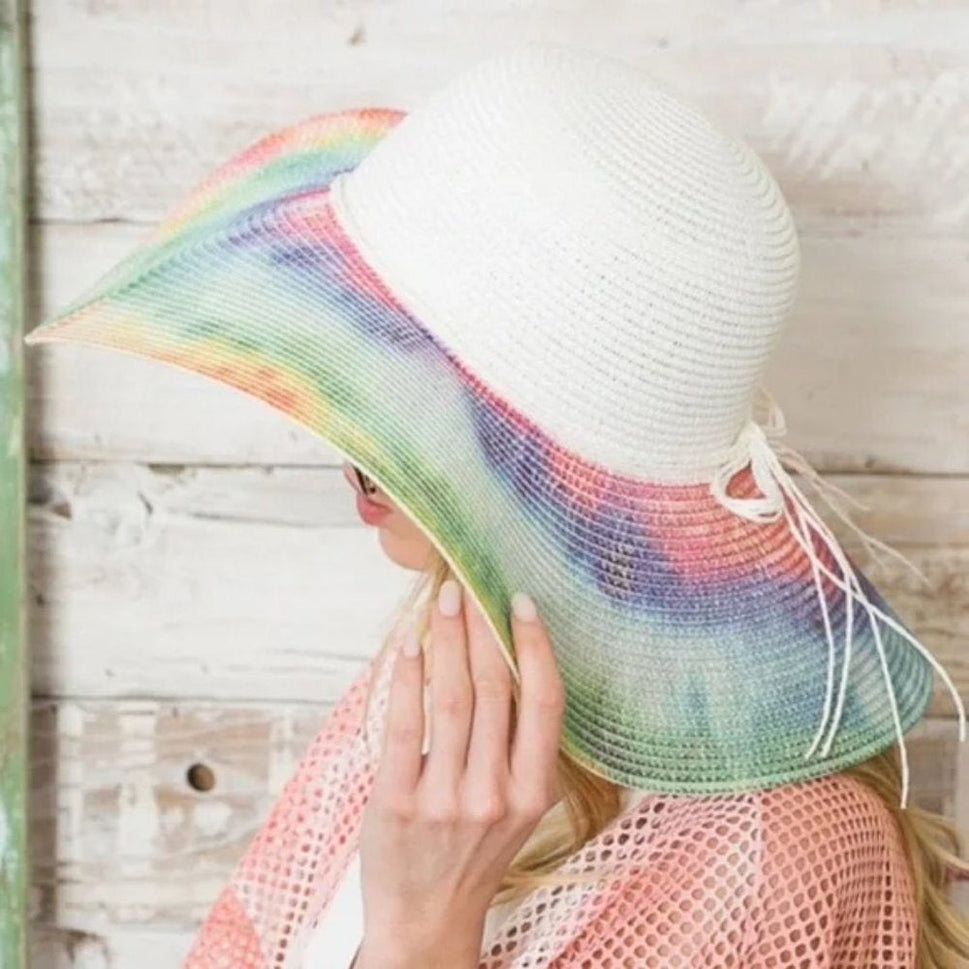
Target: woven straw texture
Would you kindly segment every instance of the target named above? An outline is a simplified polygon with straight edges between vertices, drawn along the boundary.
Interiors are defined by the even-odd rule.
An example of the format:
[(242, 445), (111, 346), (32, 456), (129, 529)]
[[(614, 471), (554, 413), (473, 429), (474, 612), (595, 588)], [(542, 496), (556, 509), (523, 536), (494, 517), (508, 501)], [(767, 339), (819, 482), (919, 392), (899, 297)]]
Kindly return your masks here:
[(216, 169), (130, 256), (26, 340), (87, 342), (163, 361), (253, 394), (321, 435), (400, 503), (441, 550), (480, 604), (514, 671), (508, 604), (516, 588), (530, 592), (551, 634), (567, 695), (562, 744), (579, 762), (620, 784), (673, 793), (747, 791), (829, 773), (887, 747), (923, 715), (932, 691), (932, 668), (890, 606), (859, 571), (858, 592), (894, 621), (876, 634), (832, 578), (842, 566), (819, 536), (798, 537), (785, 519), (754, 521), (726, 505), (757, 504), (766, 481), (746, 465), (730, 475), (723, 499), (713, 494), (710, 478), (732, 454), (739, 427), (750, 428), (755, 388), (792, 299), (798, 259), (793, 223), (776, 186), (755, 154), (639, 73), (617, 63), (550, 50), (518, 52), (470, 71), (414, 112), (369, 108), (322, 114), (270, 134)]
[[(800, 969), (912, 969), (918, 925), (913, 890), (902, 843), (885, 804), (859, 782), (838, 773), (761, 792), (683, 796), (653, 793), (641, 798), (563, 863), (562, 871), (602, 870), (604, 876), (588, 885), (535, 889), (511, 909), (481, 955), (479, 969), (627, 969), (663, 969), (796, 967)], [(360, 824), (377, 765), (393, 660), (400, 645), (401, 624), (382, 667), (372, 659), (330, 713), (206, 919), (184, 964), (185, 969), (296, 969), (316, 916), (327, 908), (359, 843)], [(369, 715), (363, 705), (371, 677), (377, 677)]]

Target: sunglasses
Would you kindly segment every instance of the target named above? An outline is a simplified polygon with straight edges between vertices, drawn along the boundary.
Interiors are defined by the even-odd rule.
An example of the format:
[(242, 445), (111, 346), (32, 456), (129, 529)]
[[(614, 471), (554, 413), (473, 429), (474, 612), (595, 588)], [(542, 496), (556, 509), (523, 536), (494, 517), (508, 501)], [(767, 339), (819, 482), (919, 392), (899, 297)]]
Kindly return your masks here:
[(360, 486), (361, 491), (365, 494), (374, 494), (378, 489), (376, 483), (360, 469), (350, 462), (350, 467), (355, 475)]

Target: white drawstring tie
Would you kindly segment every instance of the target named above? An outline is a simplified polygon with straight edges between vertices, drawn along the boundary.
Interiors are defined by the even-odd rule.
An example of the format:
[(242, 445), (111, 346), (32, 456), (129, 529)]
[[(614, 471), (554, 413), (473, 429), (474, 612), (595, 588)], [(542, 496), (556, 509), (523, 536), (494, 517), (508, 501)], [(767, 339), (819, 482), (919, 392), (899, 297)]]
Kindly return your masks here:
[[(829, 646), (827, 689), (821, 723), (805, 758), (811, 757), (830, 718), (834, 678), (835, 645), (821, 575), (826, 575), (846, 596), (845, 650), (838, 701), (821, 756), (828, 755), (841, 717), (850, 666), (854, 603), (856, 599), (867, 613), (880, 659), (900, 746), (903, 781), (901, 807), (907, 806), (909, 779), (907, 754), (894, 690), (877, 621), (879, 619), (907, 639), (931, 662), (953, 695), (958, 710), (960, 743), (966, 739), (966, 715), (964, 705), (947, 672), (929, 650), (891, 617), (868, 599), (839, 541), (788, 474), (784, 463), (810, 481), (822, 499), (858, 536), (875, 559), (880, 562), (876, 548), (893, 555), (927, 583), (927, 577), (901, 553), (864, 532), (836, 500), (835, 494), (864, 510), (868, 507), (819, 475), (801, 454), (777, 440), (786, 433), (786, 423), (781, 408), (765, 388), (758, 389), (767, 401), (768, 413), (766, 425), (749, 419), (711, 482), (710, 491), (720, 504), (732, 512), (755, 522), (772, 522), (784, 516), (796, 540), (810, 560)], [(731, 477), (749, 464), (760, 495), (739, 498), (726, 493)], [(841, 570), (841, 577), (831, 572), (816, 553), (809, 529), (818, 533)], [(796, 516), (796, 522), (784, 498), (790, 497)]]

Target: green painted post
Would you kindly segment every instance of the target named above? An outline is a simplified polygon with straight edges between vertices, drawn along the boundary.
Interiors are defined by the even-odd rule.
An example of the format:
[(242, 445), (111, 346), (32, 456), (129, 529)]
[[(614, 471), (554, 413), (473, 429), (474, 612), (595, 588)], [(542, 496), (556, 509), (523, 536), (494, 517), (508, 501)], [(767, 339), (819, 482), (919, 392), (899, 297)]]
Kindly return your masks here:
[(25, 88), (23, 56), (23, 10), (19, 0), (0, 0), (0, 171), (2, 178), (0, 205), (0, 969), (18, 969), (26, 965), (26, 894), (28, 875), (26, 840), (26, 787), (28, 683), (25, 641), (24, 598), (26, 456), (24, 422), (25, 406), (23, 352), (25, 237)]

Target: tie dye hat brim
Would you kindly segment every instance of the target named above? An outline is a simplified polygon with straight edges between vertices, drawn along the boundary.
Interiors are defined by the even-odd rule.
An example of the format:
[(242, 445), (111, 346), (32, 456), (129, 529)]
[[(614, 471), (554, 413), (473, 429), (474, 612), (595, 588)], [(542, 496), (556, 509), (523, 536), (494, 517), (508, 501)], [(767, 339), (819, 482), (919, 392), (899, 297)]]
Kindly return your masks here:
[[(320, 114), (271, 133), (219, 166), (129, 255), (71, 304), (27, 336), (28, 344), (63, 341), (113, 348), (198, 373), (257, 397), (321, 436), (369, 475), (425, 532), (480, 604), (513, 671), (514, 649), (509, 622), (510, 596), (520, 588), (532, 594), (552, 639), (567, 696), (562, 745), (577, 762), (616, 783), (678, 794), (754, 789), (824, 774), (860, 761), (888, 746), (923, 716), (932, 693), (932, 659), (868, 579), (821, 530), (798, 532), (810, 507), (798, 499), (779, 462), (769, 467), (771, 429), (751, 421), (743, 427), (745, 461), (725, 465), (720, 491), (706, 478), (677, 483), (634, 475), (576, 451), (536, 419), (483, 376), (378, 268), (340, 213), (341, 182), (408, 116), (401, 110), (368, 107)], [(760, 519), (738, 512), (780, 482), (786, 513)], [(559, 376), (563, 415), (581, 395), (563, 372)], [(837, 581), (855, 575), (857, 593)]]

